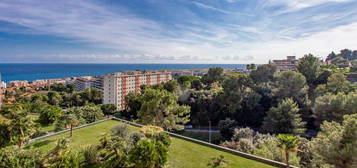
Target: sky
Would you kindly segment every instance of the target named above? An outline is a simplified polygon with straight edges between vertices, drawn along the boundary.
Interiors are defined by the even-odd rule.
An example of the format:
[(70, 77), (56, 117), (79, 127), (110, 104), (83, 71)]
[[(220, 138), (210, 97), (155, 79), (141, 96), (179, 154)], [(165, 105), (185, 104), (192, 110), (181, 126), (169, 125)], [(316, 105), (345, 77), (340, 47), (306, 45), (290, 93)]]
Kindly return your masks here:
[(222, 63), (237, 64), (254, 63), (263, 64), (272, 59), (282, 59), (289, 55), (295, 55), (300, 58), (305, 54), (311, 53), (319, 57), (325, 57), (332, 51), (337, 52), (343, 48), (357, 49), (357, 0), (59, 0), (0, 0), (0, 63)]

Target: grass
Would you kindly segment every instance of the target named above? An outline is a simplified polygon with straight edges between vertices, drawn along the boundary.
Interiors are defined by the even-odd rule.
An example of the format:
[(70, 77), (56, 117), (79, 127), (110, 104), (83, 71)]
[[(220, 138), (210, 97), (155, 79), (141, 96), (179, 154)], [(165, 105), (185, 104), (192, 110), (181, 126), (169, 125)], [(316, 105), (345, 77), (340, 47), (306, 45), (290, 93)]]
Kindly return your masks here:
[(55, 130), (55, 126), (54, 124), (46, 125), (42, 125), (37, 121), (39, 117), (39, 114), (30, 114), (27, 116), (30, 116), (35, 122), (39, 124), (40, 128), (40, 132), (44, 133), (49, 132), (51, 132)]
[[(198, 132), (182, 131), (184, 132), (179, 132), (178, 134), (188, 137), (189, 137), (203, 141), (208, 142), (209, 142), (209, 133), (207, 132)], [(218, 132), (212, 132), (211, 135), (211, 142), (215, 144), (219, 144), (220, 140), (220, 133)]]
[[(171, 168), (206, 168), (209, 161), (214, 157), (218, 157), (219, 155), (223, 155), (228, 164), (227, 168), (250, 168), (254, 167), (265, 168), (273, 167), (268, 165), (248, 159), (234, 155), (201, 145), (176, 138), (172, 138), (172, 143), (170, 147), (168, 167)], [(75, 150), (79, 150), (85, 146), (93, 144), (98, 144), (100, 139), (103, 134), (109, 132), (111, 128), (115, 125), (121, 123), (117, 121), (110, 120), (95, 125), (80, 129), (74, 130), (72, 139), (71, 148)], [(42, 151), (47, 151), (51, 149), (55, 146), (57, 140), (61, 138), (69, 136), (69, 132), (47, 138), (43, 140), (30, 144), (29, 147), (34, 147), (39, 149)], [(133, 131), (137, 130), (138, 128), (130, 126), (129, 128)]]

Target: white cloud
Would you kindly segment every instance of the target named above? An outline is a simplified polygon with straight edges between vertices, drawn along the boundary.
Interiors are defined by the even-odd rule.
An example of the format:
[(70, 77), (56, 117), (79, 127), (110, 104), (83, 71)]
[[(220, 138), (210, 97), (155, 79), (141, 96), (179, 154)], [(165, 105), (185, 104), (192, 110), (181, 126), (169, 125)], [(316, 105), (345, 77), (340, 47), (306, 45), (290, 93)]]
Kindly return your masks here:
[(264, 5), (262, 6), (270, 6), (270, 7), (274, 6), (285, 5), (286, 7), (286, 8), (282, 10), (277, 12), (276, 14), (280, 14), (289, 12), (293, 12), (302, 9), (319, 5), (326, 3), (332, 3), (330, 2), (336, 3), (340, 3), (352, 1), (354, 0), (268, 0), (263, 3)]
[(215, 11), (218, 12), (226, 14), (232, 14), (232, 12), (231, 12), (217, 8), (209, 5), (193, 1), (192, 3), (201, 8), (202, 8)]
[[(12, 0), (5, 0), (0, 2), (0, 20), (24, 26), (35, 31), (31, 33), (47, 34), (67, 37), (99, 47), (117, 50), (116, 54), (93, 54), (89, 53), (81, 54), (67, 54), (59, 55), (58, 58), (75, 60), (80, 57), (84, 60), (92, 59), (107, 62), (125, 61), (130, 62), (165, 62), (196, 63), (266, 63), (269, 59), (280, 58), (296, 53), (298, 57), (310, 52), (322, 56), (333, 50), (337, 51), (343, 48), (354, 48), (357, 37), (357, 23), (337, 27), (333, 26), (325, 26), (323, 31), (318, 26), (314, 32), (298, 25), (307, 22), (315, 23), (332, 16), (328, 14), (317, 15), (311, 19), (291, 20), (291, 22), (273, 20), (267, 16), (251, 21), (249, 25), (245, 25), (238, 22), (220, 23), (213, 23), (203, 20), (196, 20), (192, 25), (176, 23), (175, 27), (181, 30), (163, 28), (162, 24), (157, 21), (140, 18), (133, 15), (125, 9), (119, 7), (114, 11), (103, 5), (84, 0), (73, 1), (69, 0), (58, 1), (55, 5), (48, 1), (23, 1), (14, 4)], [(291, 9), (299, 9), (323, 3), (322, 0), (307, 0), (292, 1), (272, 0), (270, 5), (285, 4)], [(232, 14), (227, 11), (200, 3), (195, 3), (198, 7), (228, 14), (235, 19), (239, 13)], [(344, 2), (348, 0), (326, 0), (332, 2)], [(171, 33), (179, 35), (174, 37), (166, 35)], [(58, 53), (47, 57), (57, 57)], [(342, 18), (339, 14), (334, 18)]]

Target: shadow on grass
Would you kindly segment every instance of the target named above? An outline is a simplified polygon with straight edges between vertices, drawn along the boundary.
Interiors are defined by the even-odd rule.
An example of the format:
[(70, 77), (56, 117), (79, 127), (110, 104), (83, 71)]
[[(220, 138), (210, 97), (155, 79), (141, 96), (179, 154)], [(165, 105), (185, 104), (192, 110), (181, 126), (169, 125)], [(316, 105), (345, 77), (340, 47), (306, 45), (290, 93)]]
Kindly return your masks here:
[(56, 141), (54, 140), (43, 140), (45, 141), (35, 142), (32, 144), (30, 145), (36, 148), (38, 148), (42, 146), (44, 146), (50, 143)]

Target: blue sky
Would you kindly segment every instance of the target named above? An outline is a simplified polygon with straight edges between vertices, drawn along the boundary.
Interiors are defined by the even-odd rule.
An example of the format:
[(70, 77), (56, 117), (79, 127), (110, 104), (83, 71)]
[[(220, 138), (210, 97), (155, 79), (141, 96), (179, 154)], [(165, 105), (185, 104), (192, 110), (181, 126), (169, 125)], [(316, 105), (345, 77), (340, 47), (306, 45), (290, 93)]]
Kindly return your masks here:
[(337, 51), (344, 48), (357, 49), (357, 0), (60, 0), (0, 0), (0, 63), (14, 62), (21, 63), (149, 63), (267, 63), (269, 59), (277, 59), (292, 55), (300, 57), (305, 54), (311, 53), (324, 58), (330, 51)]

